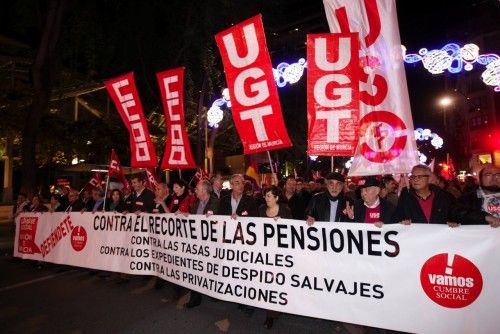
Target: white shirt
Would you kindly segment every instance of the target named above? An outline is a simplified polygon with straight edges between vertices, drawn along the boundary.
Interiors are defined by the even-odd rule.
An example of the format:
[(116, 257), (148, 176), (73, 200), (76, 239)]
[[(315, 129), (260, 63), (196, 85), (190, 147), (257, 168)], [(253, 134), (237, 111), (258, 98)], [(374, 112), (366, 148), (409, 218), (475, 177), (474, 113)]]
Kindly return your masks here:
[(330, 199), (330, 220), (328, 221), (335, 222), (335, 219), (337, 211), (338, 204), (338, 200), (334, 201), (331, 201)]

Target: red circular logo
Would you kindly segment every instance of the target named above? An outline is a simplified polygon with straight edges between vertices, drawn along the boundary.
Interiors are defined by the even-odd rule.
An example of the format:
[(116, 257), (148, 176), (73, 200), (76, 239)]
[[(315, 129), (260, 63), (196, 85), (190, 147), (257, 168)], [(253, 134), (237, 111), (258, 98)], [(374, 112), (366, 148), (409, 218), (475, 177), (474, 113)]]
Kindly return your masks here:
[(366, 139), (365, 135), (371, 139), (372, 144), (370, 145), (366, 142), (361, 143), (361, 153), (368, 161), (379, 163), (384, 163), (392, 160), (398, 157), (403, 151), (407, 141), (407, 135), (405, 134), (406, 126), (404, 122), (399, 117), (392, 113), (387, 111), (374, 111), (365, 115), (360, 121), (360, 137)]
[(82, 250), (85, 246), (87, 242), (87, 233), (85, 229), (83, 227), (79, 225), (74, 227), (71, 234), (71, 244), (74, 250), (78, 252)]
[(460, 308), (468, 306), (476, 300), (481, 292), (483, 284), (482, 276), (478, 268), (469, 260), (457, 254), (443, 253), (430, 257), (422, 267), (420, 275), (421, 284), (423, 289), (429, 298), (439, 305), (450, 308)]

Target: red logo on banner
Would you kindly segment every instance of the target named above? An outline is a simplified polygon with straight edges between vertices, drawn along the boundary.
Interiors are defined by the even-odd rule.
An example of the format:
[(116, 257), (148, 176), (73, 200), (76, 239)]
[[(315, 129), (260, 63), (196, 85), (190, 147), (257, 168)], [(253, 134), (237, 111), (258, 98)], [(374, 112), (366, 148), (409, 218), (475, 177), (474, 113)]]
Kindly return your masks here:
[(74, 250), (78, 252), (84, 249), (85, 246), (87, 242), (87, 233), (85, 229), (81, 226), (80, 225), (74, 227), (71, 233), (71, 244)]
[(385, 111), (374, 111), (364, 116), (360, 121), (360, 138), (365, 141), (361, 143), (361, 153), (368, 161), (379, 163), (385, 163), (398, 157), (403, 151), (407, 141), (407, 135), (405, 134), (406, 126), (404, 122), (399, 117), (393, 113)]
[(19, 224), (20, 229), (18, 243), (18, 249), (19, 253), (29, 254), (33, 254), (40, 253), (40, 249), (35, 243), (35, 238), (37, 227), (38, 221), (38, 217), (20, 217), (20, 226)]
[(226, 78), (231, 97), (233, 119), (243, 144), (245, 154), (253, 153), (292, 146), (283, 120), (280, 103), (274, 78), (271, 61), (267, 49), (261, 15), (257, 15), (220, 33), (215, 36), (221, 55), (224, 66)]
[(130, 136), (131, 154), (131, 166), (141, 168), (156, 167), (157, 163), (156, 153), (151, 138), (144, 115), (138, 92), (135, 85), (134, 76), (131, 72), (105, 82), (106, 88), (114, 103), (121, 117), (129, 132)]
[(354, 154), (357, 142), (357, 127), (359, 116), (359, 57), (358, 53), (359, 45), (357, 33), (346, 33), (342, 34), (321, 34), (307, 35), (307, 53), (308, 65), (307, 78), (308, 110), (308, 155), (323, 155), (342, 156)]
[(469, 260), (457, 254), (446, 253), (442, 253), (429, 258), (424, 264), (421, 270), (420, 278), (422, 287), (429, 298), (439, 305), (450, 308), (460, 308), (468, 306), (476, 300), (481, 292), (483, 283), (482, 276), (478, 268)]
[(189, 141), (185, 127), (184, 109), (183, 102), (184, 98), (183, 89), (183, 84), (184, 68), (180, 67), (162, 72), (156, 74), (162, 97), (162, 101), (166, 122), (167, 130), (166, 128), (167, 137), (165, 151), (161, 166), (162, 169), (187, 169), (196, 168), (192, 155)]

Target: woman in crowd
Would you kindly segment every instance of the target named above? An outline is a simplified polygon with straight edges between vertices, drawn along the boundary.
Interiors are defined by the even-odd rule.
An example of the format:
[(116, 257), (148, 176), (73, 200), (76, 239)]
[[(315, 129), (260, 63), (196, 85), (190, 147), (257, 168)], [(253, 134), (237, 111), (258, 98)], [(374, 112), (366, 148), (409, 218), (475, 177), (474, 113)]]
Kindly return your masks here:
[(121, 191), (118, 189), (113, 189), (111, 192), (110, 200), (106, 202), (106, 210), (104, 211), (111, 212), (123, 212), (125, 208), (125, 204), (124, 204)]
[(61, 203), (61, 196), (58, 194), (51, 194), (50, 199), (50, 206), (49, 211), (52, 212), (60, 212), (64, 211), (64, 208), (62, 204)]
[(44, 205), (42, 204), (40, 200), (40, 196), (37, 194), (36, 194), (32, 196), (31, 204), (29, 207), (29, 211), (32, 212), (47, 212), (48, 210), (48, 208)]
[[(272, 185), (264, 190), (263, 194), (265, 200), (265, 204), (262, 204), (259, 208), (259, 217), (265, 217), (272, 218), (276, 220), (280, 218), (292, 219), (292, 213), (289, 207), (285, 204), (279, 202), (279, 200), (281, 193), (277, 186)], [(274, 321), (278, 317), (280, 313), (276, 311), (267, 310), (266, 315), (266, 319), (264, 325), (264, 327), (268, 329), (272, 328)]]
[(173, 190), (174, 194), (173, 194), (171, 202), (170, 201), (169, 211), (173, 213), (179, 212), (182, 213), (189, 213), (191, 208), (193, 205), (195, 200), (193, 195), (189, 193), (187, 185), (185, 181), (181, 180), (178, 180), (173, 183)]

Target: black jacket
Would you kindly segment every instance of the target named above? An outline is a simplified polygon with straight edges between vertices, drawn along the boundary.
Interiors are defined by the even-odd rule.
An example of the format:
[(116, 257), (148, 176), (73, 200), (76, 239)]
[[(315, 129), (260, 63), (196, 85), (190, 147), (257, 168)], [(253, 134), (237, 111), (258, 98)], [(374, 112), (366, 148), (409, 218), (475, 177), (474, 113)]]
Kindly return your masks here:
[(125, 209), (125, 204), (121, 199), (118, 203), (116, 207), (112, 210), (111, 209), (111, 204), (114, 202), (110, 199), (106, 201), (106, 206), (105, 211), (107, 212), (114, 211), (122, 213)]
[(280, 202), (287, 205), (291, 211), (293, 219), (302, 220), (306, 219), (305, 212), (311, 198), (310, 194), (304, 191), (300, 191), (302, 192), (297, 192), (293, 194), (293, 196), (288, 200), (285, 195), (280, 196)]
[(402, 189), (394, 217), (394, 221), (397, 223), (406, 220), (411, 220), (413, 224), (417, 223), (444, 224), (448, 222), (457, 222), (456, 201), (452, 195), (445, 191), (434, 185), (430, 185), (430, 189), (434, 194), (430, 219), (430, 221), (428, 222), (418, 202), (416, 194), (413, 188), (406, 188)]
[(80, 199), (78, 199), (71, 203), (68, 203), (66, 207), (65, 207), (63, 211), (66, 212), (78, 212), (84, 209), (85, 207), (83, 203)]
[[(253, 197), (243, 194), (238, 205), (236, 212), (237, 216), (241, 216), (258, 217), (258, 208), (255, 200)], [(220, 199), (219, 212), (218, 214), (223, 215), (232, 215), (231, 199), (232, 195), (231, 193), (225, 196)]]
[(483, 202), (482, 198), (478, 197), (477, 190), (466, 193), (458, 199), (458, 206), (457, 212), (458, 218), (458, 222), (465, 225), (477, 225), (488, 224), (485, 219), (489, 214), (482, 209)]
[[(207, 214), (208, 211), (212, 211), (212, 214), (218, 214), (219, 204), (219, 200), (215, 197), (210, 196), (206, 205), (203, 211), (203, 214)], [(201, 201), (197, 198), (190, 213), (192, 214), (196, 214), (198, 207)]]
[[(380, 221), (385, 224), (389, 224), (394, 223), (393, 217), (395, 209), (394, 205), (388, 201), (382, 198), (380, 198), (381, 213), (380, 217)], [(364, 222), (366, 213), (366, 207), (363, 200), (356, 200), (354, 204), (354, 222)]]
[[(317, 221), (330, 221), (330, 200), (328, 196), (327, 191), (318, 193), (312, 197), (306, 210), (306, 216), (311, 216)], [(338, 199), (338, 203), (335, 217), (334, 222), (341, 222), (352, 221), (343, 212), (346, 206), (346, 201), (343, 193), (340, 193)]]
[[(292, 211), (291, 210), (286, 204), (280, 203), (279, 204), (279, 208), (277, 217), (283, 218), (286, 219), (293, 219)], [(266, 213), (267, 208), (267, 204), (263, 204), (258, 208), (259, 213), (259, 217), (268, 217)], [(273, 218), (275, 217), (271, 217), (269, 218)]]
[(154, 206), (154, 202), (155, 194), (149, 189), (145, 188), (138, 197), (135, 192), (131, 195), (130, 194), (130, 199), (131, 203), (128, 209), (129, 212), (134, 212), (139, 211), (147, 213), (152, 213)]

